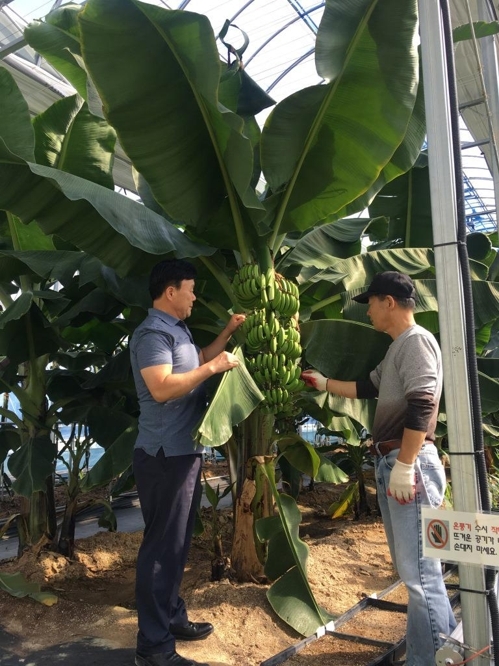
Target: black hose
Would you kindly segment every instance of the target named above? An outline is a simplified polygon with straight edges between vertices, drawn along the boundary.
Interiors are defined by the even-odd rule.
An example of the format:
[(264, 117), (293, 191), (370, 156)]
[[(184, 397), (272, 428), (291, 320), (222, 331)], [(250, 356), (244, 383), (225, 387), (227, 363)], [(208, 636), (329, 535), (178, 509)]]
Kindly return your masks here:
[[(471, 400), (474, 450), (482, 512), (491, 512), (491, 506), (484, 449), (481, 403), (476, 355), (476, 349), (472, 285), (466, 241), (466, 222), (459, 124), (459, 112), (454, 61), (454, 50), (451, 21), (448, 0), (440, 0), (443, 23), (449, 91), (450, 109), (456, 190), (458, 253), (462, 277), (466, 335), (466, 349)], [(499, 642), (499, 614), (498, 603), (495, 587), (497, 572), (492, 569), (485, 569), (485, 580), (490, 612), (494, 653), (497, 653)]]

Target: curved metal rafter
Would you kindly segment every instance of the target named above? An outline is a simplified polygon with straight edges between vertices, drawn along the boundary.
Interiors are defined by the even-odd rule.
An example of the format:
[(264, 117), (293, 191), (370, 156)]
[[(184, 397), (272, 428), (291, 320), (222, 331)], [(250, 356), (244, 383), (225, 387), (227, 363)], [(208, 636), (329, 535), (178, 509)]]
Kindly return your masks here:
[[(280, 74), (265, 91), (268, 93), (286, 76), (296, 67), (314, 53), (315, 48), (313, 47), (299, 58), (295, 61)], [(324, 79), (321, 79), (320, 83), (324, 82)]]
[[(262, 43), (258, 49), (253, 53), (247, 61), (245, 61), (246, 66), (273, 40), (279, 35), (283, 32), (289, 27), (304, 17), (305, 15), (299, 14), (272, 34), (266, 41)], [(325, 6), (325, 2), (321, 2), (321, 3), (313, 7), (306, 11), (307, 14), (310, 14), (315, 11)]]

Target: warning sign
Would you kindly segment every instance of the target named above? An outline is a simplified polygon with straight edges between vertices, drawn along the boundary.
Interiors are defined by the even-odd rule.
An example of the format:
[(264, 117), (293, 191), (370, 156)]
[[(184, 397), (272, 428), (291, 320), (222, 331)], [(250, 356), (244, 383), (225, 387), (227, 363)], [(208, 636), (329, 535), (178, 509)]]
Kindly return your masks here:
[(427, 536), (428, 541), (431, 547), (441, 550), (445, 549), (449, 550), (449, 525), (448, 521), (445, 521), (433, 519), (433, 520), (428, 521)]
[(497, 567), (499, 562), (499, 513), (491, 514), (460, 512), (432, 509), (423, 507), (421, 512), (422, 516), (423, 556), (437, 558), (452, 562), (464, 562), (486, 566)]

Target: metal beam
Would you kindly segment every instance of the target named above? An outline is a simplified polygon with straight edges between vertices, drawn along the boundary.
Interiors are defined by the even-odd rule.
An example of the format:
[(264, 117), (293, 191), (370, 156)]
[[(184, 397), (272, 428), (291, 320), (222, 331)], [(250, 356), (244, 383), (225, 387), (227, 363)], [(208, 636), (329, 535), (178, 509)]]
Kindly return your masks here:
[(16, 39), (7, 45), (0, 48), (0, 60), (13, 53), (28, 45), (24, 37), (21, 37)]
[[(474, 458), (471, 398), (468, 378), (467, 343), (465, 328), (463, 286), (457, 247), (457, 210), (449, 87), (447, 72), (448, 65), (440, 4), (434, 0), (418, 0), (428, 142), (428, 150), (437, 290), (439, 307), (440, 339), (442, 349), (449, 450), (451, 454), (451, 471), (454, 505), (457, 511), (479, 512), (481, 508)], [(490, 624), (485, 592), (485, 578), (482, 566), (459, 565), (463, 627), (465, 642), (477, 649), (486, 648), (490, 642)]]

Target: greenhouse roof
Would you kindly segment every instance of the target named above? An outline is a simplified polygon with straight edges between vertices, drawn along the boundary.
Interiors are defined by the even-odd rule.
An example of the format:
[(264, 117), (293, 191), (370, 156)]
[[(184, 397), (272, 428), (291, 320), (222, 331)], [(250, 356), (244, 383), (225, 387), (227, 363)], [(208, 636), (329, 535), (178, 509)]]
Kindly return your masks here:
[[(171, 9), (180, 9), (207, 14), (217, 35), (227, 20), (233, 24), (224, 40), (239, 49), (244, 41), (244, 33), (248, 34), (249, 44), (243, 56), (246, 71), (278, 102), (298, 89), (322, 82), (315, 69), (314, 52), (315, 37), (325, 5), (324, 0), (147, 0), (152, 4)], [(487, 163), (491, 164), (492, 148), (489, 139), (488, 113), (481, 84), (479, 55), (471, 42), (460, 42), (455, 51), (459, 99), (462, 108), (463, 128), (463, 146), (475, 145), (463, 149), (467, 214), (469, 229), (490, 231), (496, 228), (496, 219), (493, 183)], [(41, 18), (53, 9), (63, 4), (61, 0), (0, 0), (0, 55), (4, 64), (15, 76), (33, 114), (37, 114), (58, 98), (75, 92), (67, 82), (23, 41), (23, 28), (29, 21)], [(129, 160), (118, 148), (115, 164), (115, 183), (128, 191), (135, 191)], [(454, 27), (468, 22), (467, 10), (459, 0), (450, 0)], [(221, 57), (230, 57), (227, 49), (220, 41)], [(474, 21), (476, 17), (476, 1), (471, 3)], [(491, 19), (495, 17), (495, 10), (490, 2)], [(264, 122), (266, 111), (259, 120)]]

